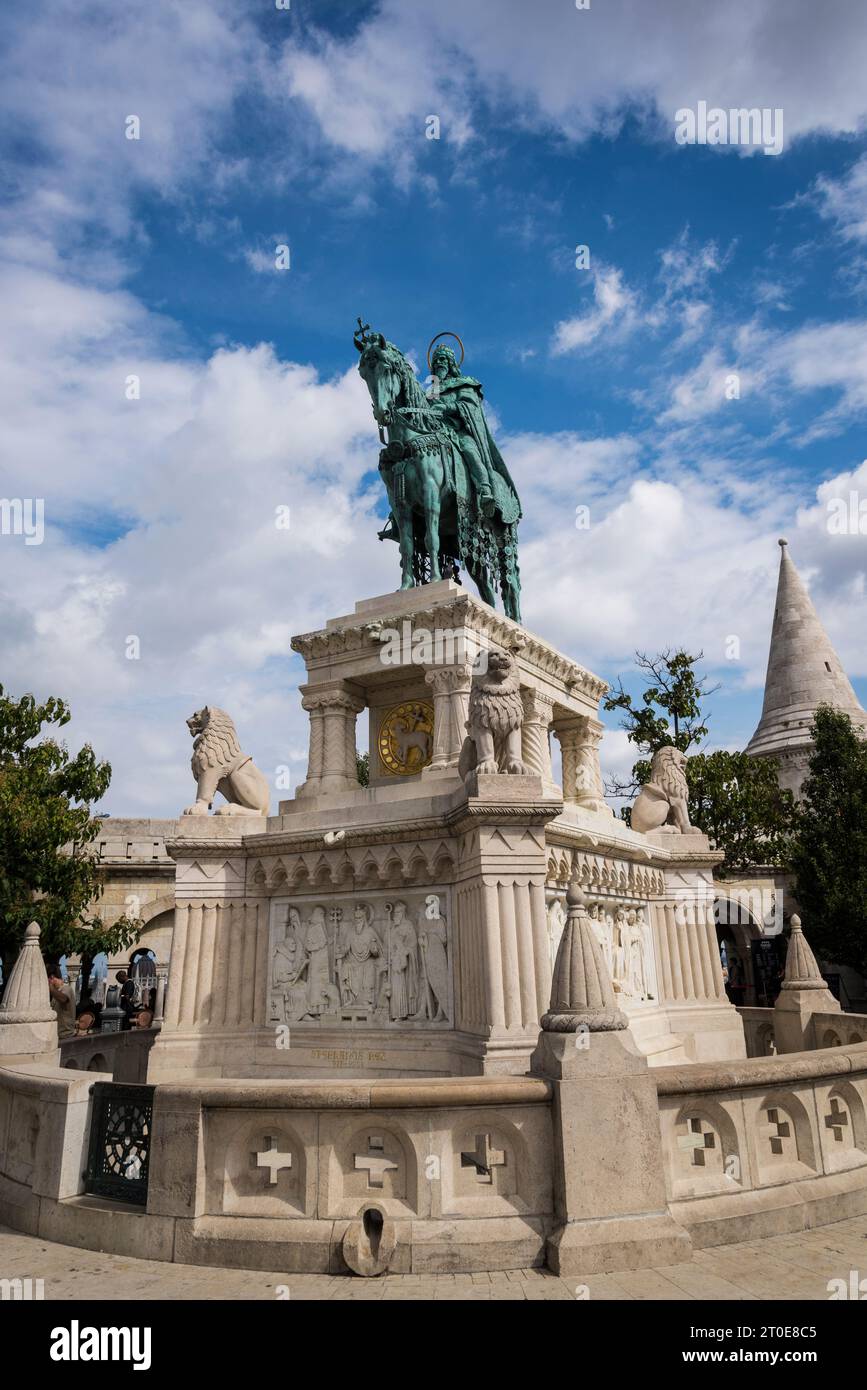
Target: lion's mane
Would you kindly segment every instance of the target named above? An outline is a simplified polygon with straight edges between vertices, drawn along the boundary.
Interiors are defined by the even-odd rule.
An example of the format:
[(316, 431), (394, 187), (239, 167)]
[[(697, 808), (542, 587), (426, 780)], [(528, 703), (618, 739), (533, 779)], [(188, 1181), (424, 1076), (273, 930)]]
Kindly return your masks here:
[(205, 768), (228, 768), (242, 753), (232, 718), (224, 711), (215, 707), (207, 707), (191, 716), (194, 721), (203, 723), (203, 727), (194, 740), (191, 767), (194, 775), (197, 779)]
[(523, 708), (521, 699), (517, 667), (513, 659), (507, 655), (503, 658), (498, 657), (496, 663), (492, 659), (485, 677), (475, 677), (470, 692), (468, 714), (468, 725), (492, 730), (496, 737), (503, 736), (520, 727), (523, 719)]
[(682, 756), (678, 749), (669, 744), (657, 750), (652, 759), (650, 781), (658, 785), (666, 794), (671, 802), (688, 798), (688, 784), (681, 762)]

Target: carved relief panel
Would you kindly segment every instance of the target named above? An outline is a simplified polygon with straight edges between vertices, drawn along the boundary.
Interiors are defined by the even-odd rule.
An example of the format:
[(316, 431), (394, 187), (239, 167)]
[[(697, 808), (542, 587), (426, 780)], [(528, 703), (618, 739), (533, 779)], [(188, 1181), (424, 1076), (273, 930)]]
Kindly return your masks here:
[[(623, 1000), (635, 1003), (651, 1003), (659, 998), (652, 928), (647, 904), (605, 898), (597, 899), (589, 898), (588, 911), (617, 995)], [(548, 934), (553, 963), (566, 920), (563, 898), (559, 894), (551, 897), (548, 907)]]
[(271, 911), (269, 1020), (280, 1023), (385, 1027), (450, 1026), (453, 1016), (450, 924), (447, 889), (402, 892), (375, 892), (274, 899)]

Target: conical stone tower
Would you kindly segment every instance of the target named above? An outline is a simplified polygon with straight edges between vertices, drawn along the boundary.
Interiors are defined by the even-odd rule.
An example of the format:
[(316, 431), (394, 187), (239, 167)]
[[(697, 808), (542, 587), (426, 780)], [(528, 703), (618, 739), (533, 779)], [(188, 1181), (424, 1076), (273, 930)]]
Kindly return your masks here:
[(788, 551), (787, 540), (780, 540), (781, 554), (778, 583), (761, 720), (745, 751), (756, 757), (771, 757), (777, 762), (780, 785), (798, 795), (807, 770), (811, 748), (810, 729), (817, 706), (824, 703), (847, 712), (856, 726), (867, 727), (867, 715), (860, 705), (851, 684), (819, 618)]

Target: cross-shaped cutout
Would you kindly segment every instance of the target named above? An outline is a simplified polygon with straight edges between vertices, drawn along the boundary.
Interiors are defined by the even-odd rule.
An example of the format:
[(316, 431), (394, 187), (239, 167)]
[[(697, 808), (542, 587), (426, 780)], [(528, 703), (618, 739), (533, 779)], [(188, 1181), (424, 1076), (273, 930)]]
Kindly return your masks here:
[(784, 1140), (791, 1138), (791, 1127), (788, 1121), (781, 1119), (779, 1111), (775, 1108), (769, 1108), (767, 1112), (769, 1124), (762, 1127), (762, 1131), (768, 1138), (772, 1154), (782, 1155), (784, 1151)]
[(687, 1133), (677, 1137), (677, 1144), (679, 1148), (692, 1151), (691, 1166), (705, 1166), (705, 1152), (716, 1148), (716, 1134), (708, 1124), (705, 1130), (706, 1122), (699, 1117), (690, 1117), (687, 1121)]
[(265, 1141), (266, 1148), (259, 1152), (254, 1151), (251, 1156), (255, 1163), (256, 1169), (265, 1168), (269, 1169), (268, 1185), (275, 1185), (278, 1180), (278, 1174), (280, 1170), (292, 1168), (292, 1156), (290, 1152), (284, 1153), (278, 1152), (276, 1137), (266, 1136)]
[(830, 1113), (824, 1117), (825, 1124), (833, 1133), (835, 1142), (843, 1142), (845, 1129), (849, 1124), (849, 1116), (846, 1109), (842, 1107), (838, 1096), (832, 1096), (830, 1103)]
[(461, 1166), (465, 1168), (470, 1167), (475, 1168), (476, 1182), (493, 1184), (493, 1168), (506, 1165), (505, 1153), (491, 1148), (491, 1134), (476, 1135), (475, 1141), (476, 1147), (474, 1153), (461, 1153)]
[(364, 1155), (356, 1155), (354, 1161), (356, 1171), (368, 1171), (368, 1188), (383, 1189), (385, 1173), (397, 1169), (398, 1164), (386, 1158), (384, 1152), (384, 1139), (380, 1136), (369, 1136), (368, 1141), (368, 1153)]

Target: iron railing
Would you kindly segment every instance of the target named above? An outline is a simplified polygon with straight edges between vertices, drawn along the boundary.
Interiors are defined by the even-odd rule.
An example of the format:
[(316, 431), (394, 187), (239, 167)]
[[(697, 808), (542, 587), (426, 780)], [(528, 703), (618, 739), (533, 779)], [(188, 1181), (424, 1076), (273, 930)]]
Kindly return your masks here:
[(85, 1189), (90, 1194), (142, 1205), (146, 1204), (151, 1141), (154, 1086), (97, 1082), (91, 1088), (93, 1100), (88, 1164), (85, 1176)]

